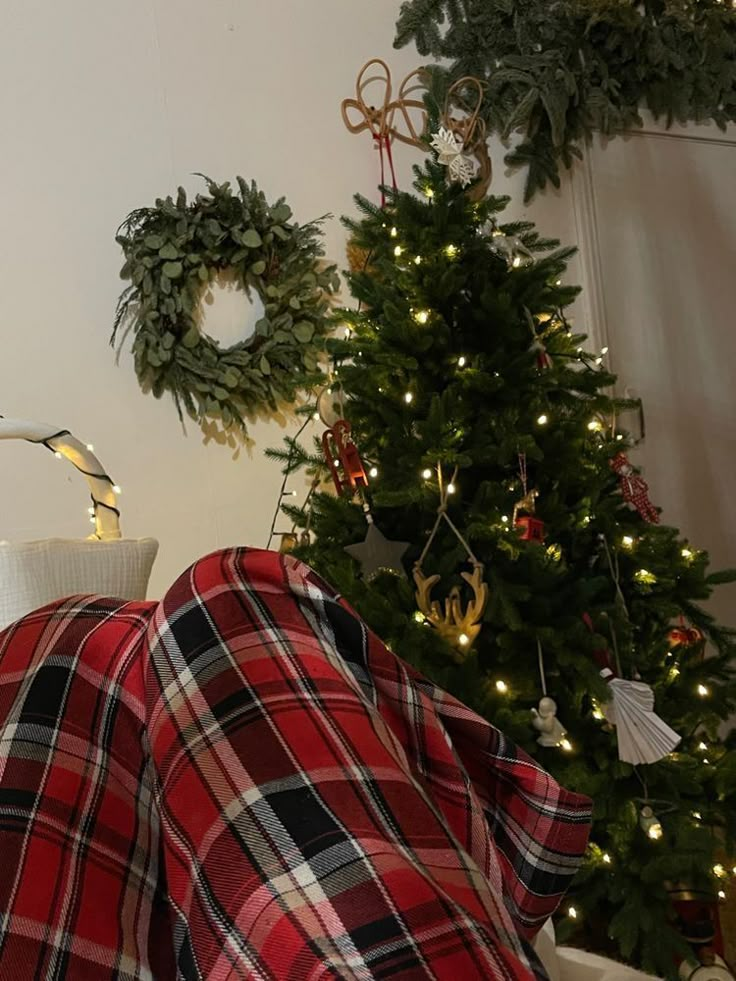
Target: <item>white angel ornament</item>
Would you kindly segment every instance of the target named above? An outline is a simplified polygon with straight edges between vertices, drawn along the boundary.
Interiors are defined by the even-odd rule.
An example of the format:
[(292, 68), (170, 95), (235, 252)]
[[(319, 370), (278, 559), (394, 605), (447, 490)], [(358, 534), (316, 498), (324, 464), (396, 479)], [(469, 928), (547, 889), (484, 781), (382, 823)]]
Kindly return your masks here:
[(540, 699), (538, 709), (532, 709), (532, 725), (540, 734), (537, 740), (538, 744), (545, 747), (554, 747), (560, 745), (566, 735), (566, 731), (557, 717), (557, 705), (552, 698), (545, 696)]

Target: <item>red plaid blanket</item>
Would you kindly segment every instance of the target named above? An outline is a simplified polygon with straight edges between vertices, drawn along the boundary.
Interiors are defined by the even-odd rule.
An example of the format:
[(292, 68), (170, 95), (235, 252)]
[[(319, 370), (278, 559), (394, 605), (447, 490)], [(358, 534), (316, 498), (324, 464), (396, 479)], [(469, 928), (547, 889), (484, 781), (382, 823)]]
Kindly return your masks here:
[(257, 550), (231, 549), (204, 558), (183, 575), (158, 605), (79, 596), (30, 615), (0, 635), (0, 979), (30, 979), (206, 979), (544, 978), (528, 944), (537, 929), (556, 907), (586, 844), (589, 802), (566, 792), (498, 731), (401, 663), (315, 573), (293, 558)]

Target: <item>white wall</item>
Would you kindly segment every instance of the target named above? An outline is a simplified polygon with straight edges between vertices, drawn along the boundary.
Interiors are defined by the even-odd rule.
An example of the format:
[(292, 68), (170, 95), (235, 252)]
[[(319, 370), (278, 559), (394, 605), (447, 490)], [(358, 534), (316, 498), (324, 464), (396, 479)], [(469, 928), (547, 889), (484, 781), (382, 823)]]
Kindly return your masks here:
[[(736, 567), (736, 526), (733, 501), (736, 482), (736, 399), (734, 393), (736, 354), (734, 257), (736, 253), (736, 192), (732, 178), (736, 165), (736, 126), (723, 133), (714, 126), (690, 126), (665, 132), (650, 119), (642, 130), (604, 145), (597, 140), (575, 178), (574, 196), (579, 215), (579, 238), (586, 260), (588, 314), (599, 340), (610, 345), (612, 363), (623, 385), (631, 386), (644, 401), (647, 436), (636, 458), (644, 467), (653, 500), (663, 507), (663, 521), (680, 528), (696, 548), (708, 549), (714, 568)], [(735, 623), (736, 584), (718, 588), (710, 608), (724, 623)]]
[[(339, 101), (352, 94), (357, 71), (369, 57), (384, 56), (399, 78), (419, 63), (414, 50), (391, 50), (399, 1), (293, 0), (130, 0), (115, 4), (91, 0), (16, 0), (4, 4), (0, 49), (0, 113), (4, 148), (0, 158), (0, 291), (1, 301), (0, 413), (56, 423), (93, 442), (104, 464), (123, 488), (123, 530), (127, 536), (155, 535), (162, 544), (151, 587), (155, 596), (193, 559), (212, 548), (234, 543), (265, 545), (280, 479), (278, 467), (263, 460), (263, 448), (280, 442), (284, 431), (276, 421), (254, 426), (255, 448), (235, 461), (225, 447), (203, 444), (198, 428), (189, 422), (184, 436), (171, 400), (156, 401), (140, 392), (127, 352), (117, 368), (108, 341), (121, 281), (117, 278), (122, 259), (113, 234), (127, 212), (183, 185), (192, 192), (200, 186), (191, 173), (201, 171), (220, 181), (239, 175), (254, 179), (271, 198), (285, 194), (299, 220), (351, 211), (353, 192), (371, 193), (377, 181), (377, 163), (368, 138), (349, 136), (340, 119)], [(0, 492), (0, 538), (20, 540), (50, 535), (86, 536), (86, 488), (78, 474), (43, 451), (23, 444), (3, 444)], [(572, 218), (565, 196), (550, 195), (531, 209), (544, 232), (572, 240)], [(327, 228), (328, 255), (342, 267), (344, 238), (336, 218)], [(400, 181), (404, 187), (418, 151), (402, 148), (397, 151)], [(507, 181), (496, 151), (495, 191), (520, 190), (520, 178)]]

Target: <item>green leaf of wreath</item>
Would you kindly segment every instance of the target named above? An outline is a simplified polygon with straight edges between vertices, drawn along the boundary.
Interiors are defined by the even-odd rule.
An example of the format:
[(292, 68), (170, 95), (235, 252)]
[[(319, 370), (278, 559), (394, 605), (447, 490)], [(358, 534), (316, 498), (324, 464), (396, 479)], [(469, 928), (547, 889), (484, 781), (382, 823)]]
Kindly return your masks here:
[(262, 239), (259, 233), (254, 229), (248, 229), (242, 236), (242, 244), (249, 248), (259, 248), (262, 244)]
[[(235, 427), (247, 435), (245, 418), (265, 409), (274, 410), (295, 399), (321, 379), (320, 365), (331, 328), (330, 298), (340, 287), (334, 266), (324, 267), (321, 220), (304, 225), (288, 224), (293, 213), (282, 198), (271, 207), (255, 184), (237, 177), (235, 193), (229, 183), (217, 184), (205, 177), (207, 192), (189, 201), (181, 188), (176, 197), (157, 198), (154, 207), (134, 210), (123, 223), (115, 236), (125, 255), (120, 277), (130, 282), (118, 301), (111, 343), (124, 323), (132, 328), (134, 367), (142, 386), (158, 397), (168, 390), (181, 417), (183, 410), (199, 422), (214, 421), (218, 426)], [(202, 331), (199, 321), (202, 293), (217, 275), (227, 272), (247, 292), (260, 298), (265, 310), (253, 336), (225, 349)]]

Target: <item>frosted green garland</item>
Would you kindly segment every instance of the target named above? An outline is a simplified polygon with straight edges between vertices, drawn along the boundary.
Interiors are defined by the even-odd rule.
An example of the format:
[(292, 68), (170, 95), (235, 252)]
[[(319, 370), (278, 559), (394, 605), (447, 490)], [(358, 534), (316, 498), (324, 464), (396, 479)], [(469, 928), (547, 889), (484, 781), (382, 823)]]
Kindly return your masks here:
[(729, 0), (552, 0), (405, 0), (397, 25), (396, 47), (415, 42), (420, 53), (451, 62), (450, 69), (433, 69), (440, 88), (463, 76), (474, 75), (489, 83), (482, 110), (488, 130), (505, 138), (518, 130), (523, 140), (507, 157), (508, 164), (527, 166), (526, 200), (549, 182), (559, 187), (561, 164), (569, 168), (595, 130), (610, 136), (642, 125), (640, 108), (645, 107), (666, 123), (715, 121), (721, 129), (736, 119), (736, 11)]

